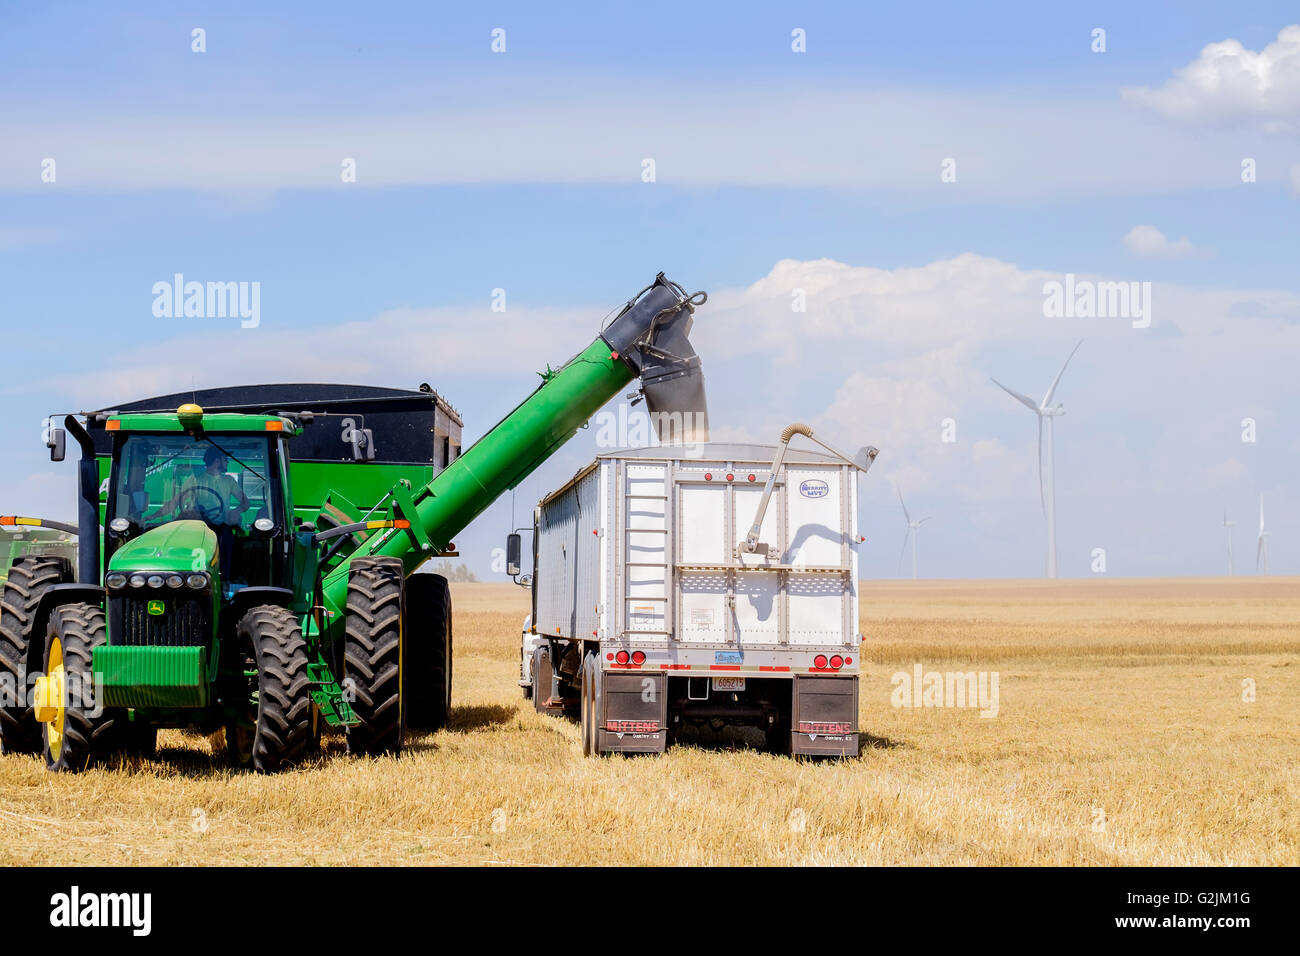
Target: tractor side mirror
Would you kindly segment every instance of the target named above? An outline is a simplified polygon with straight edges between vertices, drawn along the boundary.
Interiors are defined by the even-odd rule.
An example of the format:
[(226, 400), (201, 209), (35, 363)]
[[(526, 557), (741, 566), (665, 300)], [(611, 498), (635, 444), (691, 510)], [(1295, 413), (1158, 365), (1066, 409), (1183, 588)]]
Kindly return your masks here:
[(59, 427), (51, 427), (45, 443), (50, 450), (50, 461), (59, 462), (65, 460), (66, 446), (66, 430)]
[(352, 456), (354, 461), (369, 461), (375, 459), (375, 450), (372, 430), (368, 428), (354, 428), (352, 432), (351, 443)]
[(507, 537), (506, 552), (506, 573), (513, 578), (519, 576), (521, 569), (521, 536), (517, 533), (512, 533)]

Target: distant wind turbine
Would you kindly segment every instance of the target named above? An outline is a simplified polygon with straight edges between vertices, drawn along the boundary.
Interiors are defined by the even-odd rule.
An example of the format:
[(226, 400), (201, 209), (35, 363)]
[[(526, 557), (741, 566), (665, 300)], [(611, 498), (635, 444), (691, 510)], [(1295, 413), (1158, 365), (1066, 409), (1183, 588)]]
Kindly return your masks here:
[(1236, 521), (1229, 521), (1225, 509), (1223, 521), (1223, 527), (1225, 531), (1227, 547), (1228, 565), (1228, 576), (1233, 576), (1234, 572), (1233, 568), (1232, 547), (1232, 533), (1231, 529), (1236, 525)]
[(915, 521), (912, 520), (901, 495), (901, 489), (895, 487), (907, 522), (907, 530), (900, 555), (900, 568), (906, 550), (909, 536), (911, 538), (913, 547), (912, 570), (912, 576), (914, 580), (918, 578), (918, 561), (917, 552), (919, 537), (919, 529), (927, 521), (932, 519), (928, 516)]
[(1038, 448), (1040, 491), (1040, 500), (1046, 518), (1047, 530), (1047, 578), (1057, 578), (1054, 469), (1053, 418), (1064, 414), (1064, 407), (1059, 403), (1052, 405), (1054, 394), (1069, 362), (1082, 344), (1081, 339), (1073, 349), (1040, 402), (1036, 403), (1028, 397), (1011, 389), (994, 379), (993, 383), (1037, 414), (1038, 420)]
[(1259, 526), (1257, 544), (1256, 574), (1268, 575), (1268, 554), (1267, 539), (1270, 534), (1265, 528), (1262, 493), (1260, 499)]

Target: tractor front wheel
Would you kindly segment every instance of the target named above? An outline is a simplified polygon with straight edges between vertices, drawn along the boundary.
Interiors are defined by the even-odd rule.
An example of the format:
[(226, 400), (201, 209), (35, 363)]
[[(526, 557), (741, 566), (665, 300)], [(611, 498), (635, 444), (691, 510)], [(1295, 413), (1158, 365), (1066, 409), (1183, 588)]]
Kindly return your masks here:
[(405, 717), (402, 695), (403, 667), (404, 568), (397, 558), (371, 557), (355, 559), (351, 566), (347, 592), (344, 685), (350, 693), (351, 707), (361, 723), (346, 729), (348, 753), (370, 755), (400, 752), (404, 741)]
[(51, 613), (46, 637), (43, 673), (36, 683), (34, 713), (41, 725), (47, 769), (60, 772), (79, 772), (120, 746), (126, 714), (124, 710), (105, 708), (97, 697), (92, 671), (93, 648), (106, 644), (106, 624), (103, 610), (85, 602), (58, 606)]
[(312, 704), (307, 666), (307, 648), (297, 619), (288, 609), (272, 605), (252, 607), (242, 616), (236, 630), (239, 663), (243, 676), (242, 697), (245, 702), (242, 715), (227, 724), (226, 733), (228, 752), (234, 764), (260, 772), (274, 772), (300, 759), (307, 748), (311, 730)]

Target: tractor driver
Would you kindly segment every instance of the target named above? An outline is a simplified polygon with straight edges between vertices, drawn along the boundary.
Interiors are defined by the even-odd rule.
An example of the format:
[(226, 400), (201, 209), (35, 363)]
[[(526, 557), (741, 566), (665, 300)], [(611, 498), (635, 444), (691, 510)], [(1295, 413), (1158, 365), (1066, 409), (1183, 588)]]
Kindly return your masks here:
[[(180, 507), (194, 510), (217, 531), (222, 576), (224, 581), (229, 578), (234, 542), (233, 528), (240, 525), (240, 516), (252, 505), (236, 479), (226, 473), (228, 462), (227, 455), (214, 445), (204, 452), (204, 473), (186, 479), (180, 491), (163, 509), (169, 512)], [(229, 506), (232, 499), (238, 502), (236, 507)]]

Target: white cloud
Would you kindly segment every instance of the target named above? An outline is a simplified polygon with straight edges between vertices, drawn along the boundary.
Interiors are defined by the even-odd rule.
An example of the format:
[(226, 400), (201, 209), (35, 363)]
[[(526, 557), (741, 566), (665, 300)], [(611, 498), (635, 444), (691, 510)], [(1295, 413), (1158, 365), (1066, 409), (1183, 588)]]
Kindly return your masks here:
[(1124, 246), (1132, 253), (1140, 258), (1176, 260), (1206, 255), (1205, 251), (1194, 246), (1188, 238), (1184, 237), (1171, 241), (1156, 227), (1147, 225), (1137, 225), (1123, 237)]
[(1247, 49), (1236, 39), (1207, 44), (1195, 61), (1174, 71), (1174, 75), (1159, 88), (1138, 87), (1123, 90), (1124, 97), (1174, 119), (1211, 124), (1260, 120), (1269, 128), (1300, 128), (1300, 24), (1283, 27), (1276, 40), (1257, 52)]

